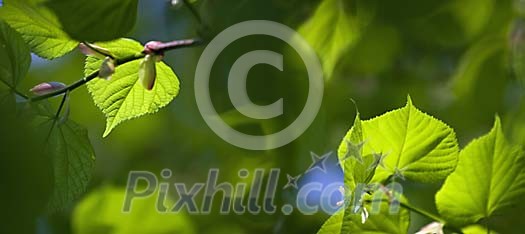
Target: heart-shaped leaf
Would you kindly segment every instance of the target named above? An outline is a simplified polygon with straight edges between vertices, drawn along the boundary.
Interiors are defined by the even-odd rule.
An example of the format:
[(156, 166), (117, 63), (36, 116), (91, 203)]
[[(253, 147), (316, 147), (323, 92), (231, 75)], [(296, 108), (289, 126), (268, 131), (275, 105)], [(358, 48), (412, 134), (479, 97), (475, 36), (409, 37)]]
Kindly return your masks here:
[[(104, 137), (108, 135), (117, 125), (126, 120), (132, 119), (147, 114), (154, 113), (172, 101), (177, 95), (179, 91), (179, 82), (177, 77), (171, 69), (171, 68), (162, 62), (156, 62), (156, 78), (155, 83), (152, 89), (148, 90), (144, 88), (139, 79), (139, 69), (142, 59), (136, 60), (117, 66), (114, 73), (109, 80), (97, 78), (87, 83), (87, 87), (93, 98), (94, 102), (102, 111), (107, 119), (106, 129), (104, 133)], [(114, 41), (103, 43), (97, 43), (97, 45), (106, 49), (112, 53), (117, 58), (123, 58), (135, 55), (143, 50), (143, 46), (139, 43), (130, 39), (119, 39)], [(86, 58), (85, 70), (85, 74), (89, 75), (100, 68), (103, 60), (99, 58), (90, 56)]]
[(3, 7), (0, 8), (0, 18), (6, 21), (12, 27), (22, 34), (25, 41), (30, 45), (32, 52), (44, 58), (49, 59), (60, 57), (74, 49), (79, 43), (70, 38), (67, 34), (62, 31), (61, 26), (54, 15), (45, 7), (41, 4), (43, 0), (6, 0)]
[[(453, 171), (457, 163), (458, 149), (457, 140), (453, 129), (442, 122), (422, 112), (415, 107), (409, 97), (405, 107), (387, 113), (375, 118), (361, 122), (363, 139), (363, 155), (378, 154), (384, 155), (383, 162), (384, 166), (376, 169), (373, 181), (383, 181), (391, 176), (398, 176), (422, 182), (435, 182), (443, 179)], [(354, 128), (350, 128), (339, 148), (338, 155), (340, 160), (348, 160), (352, 155), (349, 149)]]
[(506, 139), (502, 130), (499, 117), (497, 117), (493, 128), (488, 134), (472, 141), (460, 152), (459, 161), (456, 169), (446, 180), (443, 186), (436, 195), (436, 202), (438, 210), (448, 222), (458, 227), (476, 223), (482, 219), (488, 219), (495, 215), (500, 215), (503, 210), (512, 206), (523, 199), (525, 195), (525, 153), (521, 147), (510, 144)]

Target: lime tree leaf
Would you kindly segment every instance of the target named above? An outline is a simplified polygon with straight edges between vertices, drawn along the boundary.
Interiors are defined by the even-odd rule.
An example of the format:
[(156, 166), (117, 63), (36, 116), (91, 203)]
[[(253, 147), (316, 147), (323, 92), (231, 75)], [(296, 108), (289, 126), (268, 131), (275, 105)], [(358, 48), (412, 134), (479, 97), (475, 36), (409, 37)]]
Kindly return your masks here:
[(33, 122), (45, 143), (45, 150), (51, 155), (52, 159), (54, 175), (54, 185), (53, 194), (48, 208), (52, 211), (63, 209), (69, 205), (85, 191), (91, 177), (91, 174), (95, 164), (95, 157), (93, 148), (88, 137), (87, 130), (83, 127), (72, 121), (68, 120), (56, 120), (54, 115), (44, 103), (32, 106), (36, 109), (37, 114), (34, 118)]
[[(360, 28), (370, 16), (370, 12), (356, 4), (350, 4), (350, 1), (338, 0), (323, 0), (310, 18), (303, 24), (299, 27), (298, 31), (308, 42), (320, 57), (325, 75), (325, 79), (330, 79), (337, 64), (344, 53), (348, 51), (356, 41), (360, 33)], [(352, 12), (358, 12), (353, 15)], [(355, 7), (358, 9), (351, 9)]]
[(340, 158), (340, 164), (343, 165), (344, 177), (344, 184), (346, 189), (350, 189), (349, 193), (353, 195), (352, 201), (348, 202), (348, 207), (344, 210), (343, 223), (341, 226), (341, 230), (345, 233), (349, 230), (360, 226), (354, 223), (360, 217), (362, 210), (360, 210), (362, 205), (359, 201), (362, 196), (367, 192), (365, 190), (367, 185), (373, 177), (378, 164), (374, 155), (362, 155), (364, 145), (362, 125), (359, 115), (359, 113), (357, 113), (352, 130), (346, 143), (348, 147), (347, 153)]
[[(381, 154), (386, 156), (383, 159), (383, 166), (376, 168), (374, 177), (371, 181), (383, 181), (393, 175), (401, 175), (405, 178), (422, 182), (435, 182), (443, 179), (453, 171), (457, 163), (458, 149), (457, 140), (453, 129), (442, 122), (422, 112), (415, 107), (409, 97), (405, 107), (386, 113), (378, 117), (368, 120), (362, 122), (362, 132), (364, 141), (363, 154)], [(338, 155), (340, 160), (344, 160), (348, 153), (348, 142), (355, 129), (351, 128), (346, 135), (341, 144), (338, 150)]]
[[(139, 80), (138, 73), (141, 60), (135, 60), (116, 67), (115, 71), (110, 80), (97, 78), (87, 83), (87, 87), (93, 98), (94, 102), (102, 111), (107, 119), (106, 129), (104, 133), (104, 137), (108, 135), (117, 125), (126, 120), (132, 119), (143, 115), (157, 112), (160, 108), (164, 107), (176, 97), (179, 91), (179, 82), (177, 77), (171, 69), (171, 68), (162, 62), (156, 62), (156, 70), (157, 74), (155, 84), (152, 90), (146, 90)], [(122, 58), (134, 55), (143, 51), (143, 46), (139, 43), (130, 39), (121, 39), (110, 42), (102, 43), (97, 43), (97, 45), (107, 49), (117, 58)], [(102, 63), (101, 59), (94, 57), (87, 57), (85, 67), (85, 74), (88, 75), (99, 69)]]
[(42, 0), (6, 0), (3, 7), (0, 8), (0, 18), (6, 21), (12, 27), (20, 33), (26, 42), (30, 45), (32, 52), (44, 58), (49, 59), (60, 57), (74, 49), (79, 43), (70, 38), (67, 34), (62, 31), (59, 23), (56, 18), (48, 9), (41, 5)]
[(451, 224), (459, 227), (475, 223), (483, 219), (489, 219), (493, 216), (502, 214), (503, 210), (512, 206), (521, 200), (525, 194), (525, 154), (521, 147), (510, 144), (506, 139), (502, 130), (499, 117), (497, 117), (493, 128), (488, 134), (472, 141), (460, 152), (459, 162), (455, 171), (448, 177), (443, 186), (436, 195), (436, 202), (439, 213)]
[(19, 34), (8, 25), (4, 21), (0, 20), (0, 78), (2, 82), (12, 89), (16, 88), (20, 80), (24, 78), (29, 68), (31, 62), (30, 49)]
[[(343, 165), (345, 189), (350, 189), (350, 191), (345, 191), (345, 208), (340, 210), (327, 220), (318, 233), (406, 233), (408, 228), (409, 220), (409, 214), (407, 210), (403, 209), (398, 210), (390, 214), (388, 203), (380, 201), (385, 194), (379, 189), (373, 194), (381, 196), (379, 198), (370, 200), (378, 200), (377, 204), (365, 203), (363, 206), (362, 199), (373, 197), (365, 192), (374, 174), (376, 169), (380, 163), (381, 158), (376, 158), (375, 154), (363, 155), (365, 142), (364, 137), (363, 126), (358, 113), (356, 116), (352, 130), (343, 141), (347, 148), (346, 152), (339, 152), (339, 156), (340, 164)], [(364, 214), (369, 214), (368, 218), (363, 218)], [(347, 197), (346, 194), (353, 195)]]
[(80, 41), (108, 41), (123, 37), (130, 31), (134, 25), (136, 20), (138, 0), (49, 0), (46, 4), (57, 16), (61, 23), (65, 32), (74, 39)]
[(349, 216), (344, 219), (344, 224), (348, 224), (348, 232), (345, 231), (344, 233), (370, 233), (399, 234), (403, 234), (407, 233), (409, 224), (410, 216), (408, 210), (404, 209), (400, 209), (398, 213), (389, 214), (389, 206), (387, 202), (381, 202), (380, 212), (375, 214), (372, 211), (371, 205), (365, 205), (365, 207), (368, 211), (370, 213), (368, 218), (363, 224), (361, 214), (353, 214)]
[(137, 199), (133, 200), (129, 214), (122, 212), (122, 207), (126, 194), (126, 188), (123, 188), (106, 185), (94, 191), (85, 197), (74, 209), (72, 223), (74, 233), (81, 234), (90, 234), (94, 233), (103, 234), (149, 233), (164, 233), (191, 234), (196, 233), (193, 225), (188, 217), (185, 213), (170, 213), (173, 202), (169, 197), (162, 201), (164, 206), (168, 208), (167, 213), (162, 213), (157, 210), (157, 196), (150, 196), (146, 198)]

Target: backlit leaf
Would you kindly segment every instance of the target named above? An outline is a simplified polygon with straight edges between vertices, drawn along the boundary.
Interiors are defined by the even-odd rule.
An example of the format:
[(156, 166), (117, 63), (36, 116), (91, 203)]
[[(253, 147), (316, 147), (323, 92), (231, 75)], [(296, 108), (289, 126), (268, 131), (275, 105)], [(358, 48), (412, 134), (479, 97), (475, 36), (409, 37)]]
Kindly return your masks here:
[(61, 30), (61, 26), (54, 15), (46, 8), (41, 4), (43, 0), (6, 0), (3, 7), (0, 8), (0, 18), (6, 21), (12, 27), (20, 33), (26, 42), (30, 45), (32, 52), (44, 58), (51, 59), (59, 57), (73, 50), (79, 43), (73, 40), (65, 33)]
[[(363, 155), (378, 153), (385, 155), (383, 162), (385, 166), (376, 169), (373, 181), (383, 181), (393, 175), (400, 174), (408, 179), (424, 182), (435, 182), (443, 179), (453, 171), (457, 162), (458, 148), (457, 140), (453, 129), (442, 122), (422, 112), (415, 107), (409, 97), (406, 107), (391, 111), (375, 118), (361, 122), (364, 142)], [(352, 135), (355, 128), (351, 128), (346, 135), (338, 150), (338, 155), (341, 161), (348, 152), (348, 140)]]
[(525, 154), (522, 148), (512, 144), (507, 141), (502, 130), (499, 117), (497, 117), (493, 128), (488, 134), (474, 140), (465, 147), (460, 153), (458, 166), (454, 172), (448, 177), (440, 191), (436, 195), (436, 201), (438, 210), (448, 222), (459, 227), (470, 224), (474, 224), (482, 219), (489, 219), (493, 216), (502, 214), (503, 210), (517, 204), (525, 194)]
[[(172, 101), (179, 91), (179, 82), (177, 77), (171, 69), (171, 68), (162, 62), (156, 62), (156, 77), (155, 84), (152, 90), (145, 89), (141, 83), (138, 75), (140, 64), (142, 59), (126, 63), (116, 67), (115, 71), (110, 80), (97, 78), (87, 83), (88, 89), (92, 96), (95, 103), (102, 111), (107, 119), (107, 125), (103, 136), (107, 136), (117, 125), (126, 120), (132, 119), (147, 114), (154, 113)], [(118, 58), (122, 58), (134, 55), (143, 51), (143, 46), (139, 43), (130, 39), (120, 39), (111, 42), (101, 43), (97, 43), (97, 45), (107, 49)], [(102, 63), (101, 59), (94, 57), (87, 57), (85, 67), (85, 74), (87, 75), (99, 69)]]

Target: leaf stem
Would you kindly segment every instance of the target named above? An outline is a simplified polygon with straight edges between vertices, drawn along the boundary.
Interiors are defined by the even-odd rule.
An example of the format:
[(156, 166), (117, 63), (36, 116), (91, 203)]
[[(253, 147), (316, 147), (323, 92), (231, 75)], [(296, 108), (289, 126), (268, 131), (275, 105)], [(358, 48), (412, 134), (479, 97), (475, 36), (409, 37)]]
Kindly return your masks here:
[(46, 138), (46, 142), (48, 141), (55, 126), (58, 121), (58, 119), (60, 115), (61, 111), (63, 108), (69, 93), (67, 90), (63, 97), (55, 115), (52, 121), (52, 124), (50, 129)]
[(440, 217), (431, 213), (414, 206), (406, 202), (404, 202), (400, 201), (400, 205), (408, 210), (409, 210), (427, 218), (443, 224), (445, 229), (448, 229), (456, 233), (460, 233), (460, 234), (464, 233), (461, 230), (454, 227), (448, 226), (446, 225), (446, 221)]
[(445, 222), (442, 218), (435, 215), (431, 213), (414, 206), (406, 202), (404, 202), (400, 201), (400, 204), (402, 207), (419, 214), (430, 219), (441, 223), (445, 223)]
[[(28, 97), (29, 101), (38, 101), (57, 96), (67, 92), (70, 92), (90, 81), (98, 77), (99, 71), (98, 69), (90, 74), (75, 82), (62, 89), (43, 95), (30, 98)], [(200, 39), (187, 39), (185, 40), (177, 40), (164, 43), (160, 44), (157, 48), (153, 49), (155, 53), (162, 53), (166, 51), (187, 47), (198, 45), (202, 42)], [(143, 51), (138, 53), (124, 58), (116, 59), (115, 66), (119, 66), (132, 61), (144, 58), (146, 54)], [(27, 96), (22, 94), (21, 96), (28, 98)]]
[(26, 99), (29, 99), (28, 96), (22, 93), (16, 89), (17, 88), (13, 86), (6, 82), (5, 80), (1, 79), (0, 79), (2, 82), (3, 83), (14, 93)]

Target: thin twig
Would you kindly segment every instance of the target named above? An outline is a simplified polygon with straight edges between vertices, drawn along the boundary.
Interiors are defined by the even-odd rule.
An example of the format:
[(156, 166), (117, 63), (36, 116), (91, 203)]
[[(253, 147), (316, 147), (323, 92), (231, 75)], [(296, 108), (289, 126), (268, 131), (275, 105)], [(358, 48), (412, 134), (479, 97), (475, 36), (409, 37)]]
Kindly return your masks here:
[(178, 40), (157, 44), (159, 45), (154, 45), (150, 47), (150, 50), (155, 53), (161, 53), (165, 51), (181, 48), (199, 45), (202, 44), (202, 40), (198, 39), (187, 39), (185, 40)]
[(66, 92), (63, 97), (60, 104), (58, 109), (53, 119), (51, 127), (46, 138), (46, 142), (48, 141), (55, 126), (59, 118), (61, 111), (63, 108), (67, 98), (68, 98), (69, 91), (66, 91)]
[[(38, 101), (60, 95), (64, 93), (73, 91), (73, 90), (98, 77), (99, 73), (98, 69), (87, 76), (73, 83), (62, 89), (43, 95), (29, 98), (30, 101)], [(152, 51), (155, 53), (162, 53), (166, 51), (187, 47), (193, 46), (201, 44), (201, 40), (197, 39), (190, 39), (186, 40), (178, 40), (162, 43)], [(115, 60), (115, 66), (119, 66), (132, 61), (144, 58), (146, 54), (143, 52), (126, 57)]]

